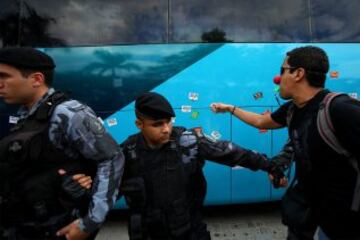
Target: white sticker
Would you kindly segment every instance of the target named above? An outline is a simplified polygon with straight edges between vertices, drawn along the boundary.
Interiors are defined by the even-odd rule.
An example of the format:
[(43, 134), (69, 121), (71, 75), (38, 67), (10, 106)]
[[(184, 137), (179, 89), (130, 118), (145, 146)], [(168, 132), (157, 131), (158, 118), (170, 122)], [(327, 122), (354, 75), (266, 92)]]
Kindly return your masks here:
[(352, 93), (349, 93), (349, 96), (353, 98), (357, 99), (358, 97), (356, 92)]
[(199, 95), (198, 93), (193, 92), (189, 92), (188, 97), (190, 100), (194, 101), (198, 101)]
[(188, 105), (183, 105), (182, 107), (181, 105), (181, 110), (182, 112), (186, 112), (187, 113), (192, 111), (192, 106)]
[(108, 119), (107, 122), (108, 126), (110, 127), (114, 126), (118, 124), (117, 121), (117, 119), (115, 118), (111, 118), (113, 119)]
[(212, 137), (216, 140), (220, 139), (221, 138), (221, 134), (217, 131), (212, 131), (211, 134)]
[(14, 124), (16, 124), (18, 122), (19, 118), (20, 117), (10, 116), (9, 117), (9, 123)]

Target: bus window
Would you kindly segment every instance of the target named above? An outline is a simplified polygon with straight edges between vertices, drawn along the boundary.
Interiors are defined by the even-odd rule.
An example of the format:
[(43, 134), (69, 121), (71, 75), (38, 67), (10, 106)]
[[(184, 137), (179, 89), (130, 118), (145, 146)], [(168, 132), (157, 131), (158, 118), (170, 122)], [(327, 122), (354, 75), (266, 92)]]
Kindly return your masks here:
[(170, 9), (170, 29), (172, 42), (213, 42), (206, 39), (206, 34), (213, 36), (223, 32), (227, 35), (223, 39), (225, 43), (229, 41), (238, 42), (299, 42), (310, 41), (307, 0), (296, 0), (292, 1), (280, 0), (270, 0), (266, 1), (258, 0), (247, 0), (243, 1), (231, 0), (223, 0), (220, 5), (218, 0), (200, 0), (196, 1), (171, 1)]

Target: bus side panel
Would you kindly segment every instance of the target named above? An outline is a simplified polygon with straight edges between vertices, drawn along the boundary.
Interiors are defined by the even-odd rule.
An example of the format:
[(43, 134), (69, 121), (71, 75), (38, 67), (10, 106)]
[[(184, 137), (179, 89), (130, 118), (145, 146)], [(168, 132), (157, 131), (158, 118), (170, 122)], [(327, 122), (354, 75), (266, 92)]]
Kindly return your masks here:
[[(287, 128), (283, 128), (283, 129), (272, 130), (272, 144), (271, 144), (273, 156), (277, 155), (282, 149), (284, 145), (284, 144), (288, 138), (288, 132)], [(287, 188), (280, 188), (276, 189), (272, 187), (271, 188), (271, 200), (276, 200), (280, 199), (283, 195), (286, 189)], [(295, 164), (292, 164), (291, 167), (290, 173), (292, 177), (293, 176), (295, 171)], [(287, 181), (291, 182), (292, 178), (291, 178)], [(286, 172), (286, 174), (289, 174), (289, 172)]]
[[(260, 170), (256, 172), (250, 170), (242, 167), (236, 167), (232, 169), (232, 203), (247, 202), (270, 201), (270, 184), (268, 174)], [(233, 141), (241, 146), (241, 147), (259, 152), (268, 156), (271, 156), (271, 132), (269, 131), (257, 129), (249, 126), (235, 118), (233, 118), (232, 125), (232, 137)], [(263, 113), (269, 109), (262, 107), (248, 107), (243, 110), (259, 113)]]

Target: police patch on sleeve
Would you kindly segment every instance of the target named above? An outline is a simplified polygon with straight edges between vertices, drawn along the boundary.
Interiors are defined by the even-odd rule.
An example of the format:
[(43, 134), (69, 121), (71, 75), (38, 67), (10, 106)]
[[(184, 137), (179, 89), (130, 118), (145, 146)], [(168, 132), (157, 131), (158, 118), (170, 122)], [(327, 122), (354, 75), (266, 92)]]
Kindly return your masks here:
[(22, 143), (19, 141), (14, 141), (10, 144), (9, 149), (10, 152), (15, 152), (13, 153), (20, 151), (22, 148)]
[(89, 131), (90, 131), (96, 135), (100, 135), (104, 133), (105, 131), (105, 129), (103, 125), (98, 119), (92, 118), (85, 118), (85, 125), (88, 127)]

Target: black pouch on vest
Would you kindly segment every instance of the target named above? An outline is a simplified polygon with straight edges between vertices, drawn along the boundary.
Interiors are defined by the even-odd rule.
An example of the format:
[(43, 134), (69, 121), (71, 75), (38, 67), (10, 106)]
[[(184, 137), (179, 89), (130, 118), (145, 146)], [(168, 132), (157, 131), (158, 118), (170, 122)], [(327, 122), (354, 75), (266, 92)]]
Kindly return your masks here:
[(121, 192), (124, 194), (127, 204), (133, 208), (139, 209), (144, 207), (146, 202), (146, 198), (145, 183), (143, 178), (141, 177), (138, 177), (134, 178), (128, 179), (124, 181), (121, 188)]
[(313, 216), (311, 208), (309, 203), (306, 197), (304, 190), (297, 184), (291, 184), (284, 196), (283, 195), (281, 208), (282, 220), (283, 224), (297, 229), (305, 229), (311, 227), (313, 223)]
[(151, 210), (153, 211), (147, 213), (146, 222), (147, 226), (147, 230), (150, 236), (155, 239), (158, 238), (164, 238), (169, 235), (166, 227), (166, 218), (162, 210), (158, 209), (155, 210)]
[(189, 209), (185, 199), (177, 199), (172, 205), (172, 207), (168, 215), (168, 221), (170, 229), (171, 234), (176, 237), (177, 237), (189, 231), (191, 227), (191, 219)]

